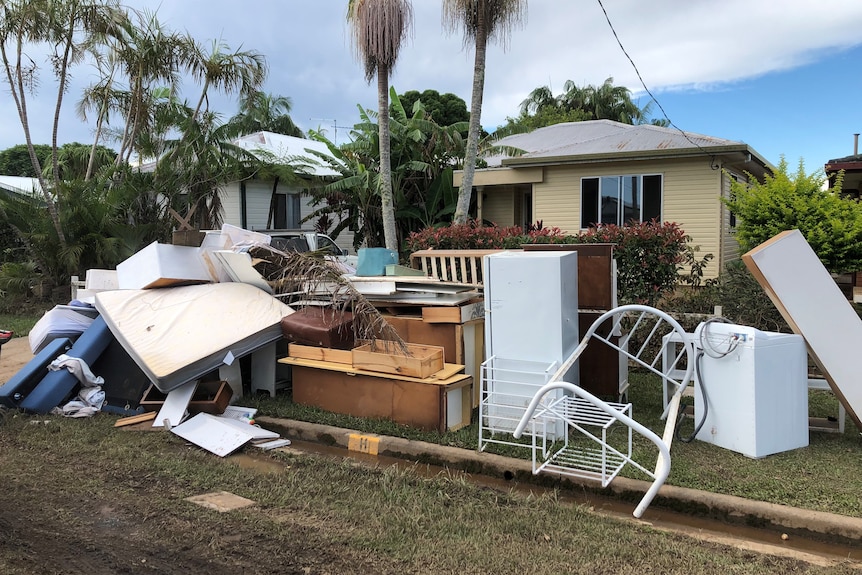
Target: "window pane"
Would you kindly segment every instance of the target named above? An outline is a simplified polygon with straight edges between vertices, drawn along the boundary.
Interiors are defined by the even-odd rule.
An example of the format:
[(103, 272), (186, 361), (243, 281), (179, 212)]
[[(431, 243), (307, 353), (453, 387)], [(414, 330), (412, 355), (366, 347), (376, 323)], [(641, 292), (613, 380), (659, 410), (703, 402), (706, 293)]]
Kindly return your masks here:
[(275, 229), (283, 229), (287, 228), (287, 198), (286, 194), (276, 194), (275, 203), (275, 209), (272, 227)]
[(581, 186), (581, 228), (588, 228), (594, 225), (598, 220), (598, 195), (599, 181), (596, 177), (595, 178), (582, 179)]
[(296, 193), (288, 194), (287, 215), (287, 224), (290, 229), (295, 229), (300, 228), (301, 212), (300, 195)]
[(639, 223), (641, 214), (640, 211), (640, 202), (638, 184), (639, 177), (635, 176), (627, 176), (622, 178), (621, 177), (622, 185), (623, 217), (621, 224), (625, 225), (629, 223), (633, 220)]
[(643, 177), (643, 221), (649, 221), (653, 219), (662, 220), (661, 206), (662, 206), (662, 175), (650, 175)]
[(601, 204), (600, 220), (602, 224), (618, 224), (619, 212), (619, 177), (602, 177), (601, 180), (600, 192)]

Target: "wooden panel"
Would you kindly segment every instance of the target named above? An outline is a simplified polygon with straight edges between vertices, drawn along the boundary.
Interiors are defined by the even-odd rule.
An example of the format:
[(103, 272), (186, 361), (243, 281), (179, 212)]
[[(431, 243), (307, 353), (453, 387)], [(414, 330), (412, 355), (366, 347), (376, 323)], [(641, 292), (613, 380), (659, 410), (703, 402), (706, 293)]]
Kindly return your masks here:
[(292, 357), (347, 364), (352, 366), (352, 354), (351, 350), (345, 350), (308, 346), (292, 343), (288, 344), (288, 355)]
[(578, 308), (583, 309), (589, 309), (606, 311), (616, 307), (615, 287), (614, 283), (615, 279), (613, 259), (613, 244), (526, 244), (522, 246), (525, 251), (578, 251)]
[[(448, 429), (447, 414), (447, 395), (450, 391), (465, 388), (468, 395), (473, 378), (464, 374), (450, 377), (445, 384), (435, 385), (409, 378), (382, 377), (386, 374), (355, 373), (321, 368), (293, 365), (293, 401), (299, 404), (315, 406), (328, 411), (361, 417), (373, 417), (390, 419), (396, 422), (430, 431), (435, 430), (444, 432)], [(454, 422), (455, 428), (463, 426), (463, 421)], [(469, 424), (469, 414), (466, 419)]]
[(454, 306), (437, 307), (425, 306), (421, 307), (422, 320), (428, 323), (463, 323), (484, 317), (484, 300), (472, 301), (462, 305)]
[(742, 256), (743, 260), (795, 333), (802, 335), (808, 345), (809, 353), (824, 375), (833, 391), (857, 426), (861, 431), (860, 415), (862, 411), (862, 387), (858, 375), (862, 370), (862, 356), (858, 353), (862, 340), (862, 321), (798, 229), (780, 233)]
[[(613, 401), (618, 401), (619, 391), (619, 352), (598, 340), (592, 340), (578, 360), (579, 372), (579, 383), (581, 387), (594, 395), (601, 397), (613, 396)], [(602, 313), (579, 312), (579, 334), (585, 334), (594, 321), (600, 317)], [(597, 333), (606, 338), (613, 322), (605, 321)], [(617, 345), (619, 337), (614, 337), (610, 340)]]
[(407, 342), (444, 347), (444, 360), (449, 363), (463, 363), (463, 347), (461, 341), (461, 326), (457, 324), (427, 323), (420, 318), (385, 315), (386, 321), (395, 329), (399, 336)]

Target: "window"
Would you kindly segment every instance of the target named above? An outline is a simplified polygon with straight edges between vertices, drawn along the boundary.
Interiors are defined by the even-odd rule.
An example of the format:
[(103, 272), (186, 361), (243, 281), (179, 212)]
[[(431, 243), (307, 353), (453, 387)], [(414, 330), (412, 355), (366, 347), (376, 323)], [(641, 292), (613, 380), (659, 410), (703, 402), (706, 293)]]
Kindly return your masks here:
[(300, 198), (299, 194), (293, 193), (284, 194), (279, 192), (276, 196), (275, 216), (273, 228), (278, 229), (294, 229), (300, 227)]
[[(734, 231), (737, 225), (736, 214), (732, 211), (730, 211), (729, 218), (729, 226), (731, 229), (731, 231)], [(740, 178), (736, 175), (730, 175), (734, 182), (739, 182)], [(730, 197), (733, 200), (733, 191), (732, 193), (733, 188), (731, 186)]]
[(631, 175), (629, 176), (608, 176), (592, 178), (583, 178), (581, 182), (581, 228), (587, 228), (598, 223), (624, 225), (632, 220), (640, 222), (661, 219), (662, 191), (662, 175)]

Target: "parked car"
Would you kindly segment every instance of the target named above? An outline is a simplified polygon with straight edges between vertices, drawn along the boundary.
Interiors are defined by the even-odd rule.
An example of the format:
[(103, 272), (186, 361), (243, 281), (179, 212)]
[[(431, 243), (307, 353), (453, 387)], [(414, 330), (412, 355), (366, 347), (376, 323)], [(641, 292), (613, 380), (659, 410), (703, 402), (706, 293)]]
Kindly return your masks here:
[(347, 251), (339, 247), (332, 238), (325, 234), (307, 230), (259, 230), (259, 233), (263, 233), (269, 235), (271, 239), (270, 245), (282, 251), (298, 251), (302, 252), (323, 250), (327, 255), (342, 256), (347, 255)]
[(347, 250), (340, 247), (330, 236), (315, 231), (301, 230), (259, 230), (259, 232), (271, 236), (270, 246), (282, 251), (296, 251), (300, 252), (315, 251), (320, 251), (326, 255), (334, 256), (340, 261), (355, 267), (357, 258), (349, 255)]

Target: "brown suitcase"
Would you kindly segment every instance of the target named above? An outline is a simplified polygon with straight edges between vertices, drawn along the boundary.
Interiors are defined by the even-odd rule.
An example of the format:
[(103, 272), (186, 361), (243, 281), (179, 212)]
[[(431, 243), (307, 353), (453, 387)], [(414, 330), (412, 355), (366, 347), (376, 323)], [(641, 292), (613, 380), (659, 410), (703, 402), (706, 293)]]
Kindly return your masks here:
[(349, 312), (336, 311), (329, 308), (311, 306), (300, 309), (294, 313), (282, 318), (281, 325), (283, 336), (289, 341), (304, 345), (349, 350), (353, 348), (355, 342), (353, 330), (353, 314)]

